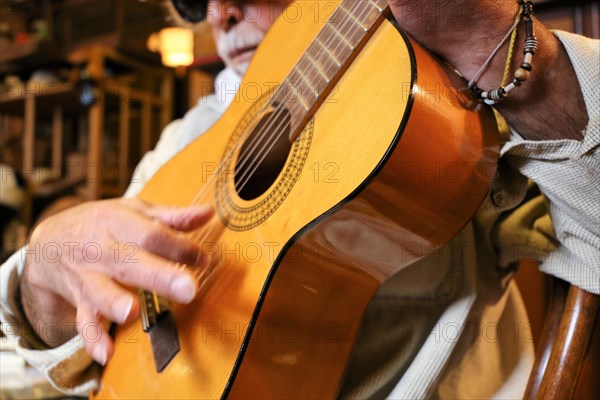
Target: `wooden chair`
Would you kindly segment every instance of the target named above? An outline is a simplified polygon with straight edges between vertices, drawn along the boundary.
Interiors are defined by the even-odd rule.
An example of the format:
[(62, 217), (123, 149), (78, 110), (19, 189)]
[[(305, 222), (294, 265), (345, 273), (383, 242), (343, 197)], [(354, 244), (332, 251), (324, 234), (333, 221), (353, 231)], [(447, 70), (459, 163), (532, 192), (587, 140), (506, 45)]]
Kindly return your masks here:
[[(594, 326), (599, 319), (600, 301), (600, 296), (592, 294), (553, 277), (552, 294), (536, 356), (536, 360), (531, 374), (524, 398), (529, 399), (570, 399), (581, 396), (585, 398), (597, 398), (600, 385), (597, 375), (597, 365), (592, 376), (584, 383), (580, 381), (587, 353), (592, 341), (600, 342), (599, 325), (594, 335)], [(588, 362), (600, 364), (600, 355), (594, 354), (588, 356)], [(581, 382), (585, 388), (577, 387)], [(600, 349), (594, 349), (595, 353)]]

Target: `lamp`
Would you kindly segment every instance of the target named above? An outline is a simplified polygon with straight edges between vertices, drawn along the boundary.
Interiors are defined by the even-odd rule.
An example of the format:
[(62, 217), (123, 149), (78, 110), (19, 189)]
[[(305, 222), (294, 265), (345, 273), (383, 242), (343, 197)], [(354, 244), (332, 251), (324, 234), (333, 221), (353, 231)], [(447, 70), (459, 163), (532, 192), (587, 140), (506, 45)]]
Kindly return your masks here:
[(161, 53), (162, 62), (165, 66), (170, 67), (188, 66), (192, 64), (194, 60), (194, 35), (192, 31), (187, 29), (175, 27), (161, 29), (158, 33), (152, 34), (148, 39), (147, 46), (150, 51)]

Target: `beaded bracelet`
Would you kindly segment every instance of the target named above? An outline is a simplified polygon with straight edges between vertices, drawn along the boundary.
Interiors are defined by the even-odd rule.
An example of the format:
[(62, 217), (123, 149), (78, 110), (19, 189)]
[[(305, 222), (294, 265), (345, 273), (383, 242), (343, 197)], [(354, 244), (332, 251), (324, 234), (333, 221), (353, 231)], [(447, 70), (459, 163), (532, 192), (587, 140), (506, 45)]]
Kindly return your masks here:
[[(528, 80), (532, 67), (532, 60), (537, 48), (537, 39), (534, 34), (533, 19), (533, 5), (531, 0), (518, 0), (520, 8), (513, 25), (501, 42), (494, 50), (490, 56), (474, 77), (469, 83), (468, 87), (476, 93), (476, 96), (486, 104), (491, 105), (497, 104), (502, 100), (507, 97), (508, 93)], [(524, 22), (526, 35), (523, 53), (524, 59), (520, 66), (514, 73), (512, 82), (507, 85), (488, 91), (484, 91), (477, 87), (476, 83), (479, 78), (487, 68), (495, 55), (513, 33), (521, 20)], [(510, 63), (513, 54), (509, 50), (509, 57), (506, 63)]]

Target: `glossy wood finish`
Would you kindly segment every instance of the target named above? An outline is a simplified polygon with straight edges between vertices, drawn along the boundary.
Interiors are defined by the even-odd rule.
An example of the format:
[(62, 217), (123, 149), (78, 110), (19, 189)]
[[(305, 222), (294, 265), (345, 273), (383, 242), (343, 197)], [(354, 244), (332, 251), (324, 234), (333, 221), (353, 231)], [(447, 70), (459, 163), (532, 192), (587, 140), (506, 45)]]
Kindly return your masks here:
[[(414, 103), (398, 146), (382, 169), (356, 197), (298, 238), (287, 256), (283, 258), (271, 283), (256, 326), (280, 326), (280, 331), (268, 340), (250, 341), (231, 392), (231, 398), (336, 398), (352, 347), (359, 331), (362, 316), (373, 295), (384, 281), (403, 268), (437, 248), (460, 230), (480, 203), (487, 190), (485, 182), (495, 170), (496, 142), (496, 129), (494, 120), (465, 110), (460, 106), (466, 99), (453, 89), (459, 84), (449, 79), (446, 72), (415, 43), (411, 43), (415, 54), (418, 77), (412, 90)], [(444, 172), (459, 166), (462, 180), (444, 179)], [(458, 116), (459, 126), (449, 126), (446, 117)], [(298, 337), (286, 337), (286, 328), (298, 333)], [(387, 26), (389, 36), (399, 35), (392, 26)], [(469, 137), (463, 132), (478, 133)]]
[[(590, 343), (594, 327), (597, 322), (600, 308), (600, 296), (594, 295), (574, 286), (570, 286), (563, 310), (560, 314), (560, 297), (564, 298), (564, 289), (559, 286), (557, 299), (553, 299), (546, 325), (544, 329), (543, 338), (525, 396), (526, 399), (569, 399), (573, 398), (583, 366), (583, 362)], [(557, 315), (561, 315), (559, 324)]]
[(543, 379), (558, 332), (561, 318), (567, 298), (569, 286), (566, 282), (558, 279), (553, 279), (550, 299), (542, 332), (539, 343), (537, 347), (535, 362), (531, 373), (524, 397), (524, 399), (536, 399), (538, 395), (541, 383)]
[[(475, 112), (463, 108), (465, 100), (445, 70), (413, 42), (414, 50), (388, 21), (382, 25), (338, 83), (297, 142), (304, 167), (285, 194), (275, 192), (286, 176), (283, 172), (268, 191), (252, 201), (236, 197), (232, 174), (225, 174), (217, 188), (206, 173), (218, 164), (229, 144), (230, 132), (236, 132), (254, 107), (250, 89), (268, 92), (273, 82), (282, 82), (325, 22), (315, 23), (309, 2), (298, 1), (305, 17), (299, 21), (279, 20), (260, 47), (239, 91), (240, 95), (216, 125), (161, 169), (140, 196), (155, 202), (174, 205), (189, 205), (204, 186), (208, 189), (202, 201), (210, 203), (228, 189), (231, 210), (262, 210), (262, 203), (270, 213), (267, 219), (247, 229), (230, 227), (234, 215), (217, 200), (217, 214), (202, 232), (203, 246), (213, 257), (212, 267), (200, 274), (204, 285), (197, 299), (189, 306), (175, 306), (173, 311), (179, 332), (181, 351), (160, 375), (155, 372), (148, 339), (137, 324), (118, 329), (116, 354), (105, 370), (98, 398), (329, 398), (336, 396), (365, 309), (375, 291), (387, 278), (448, 240), (465, 225), (484, 197), (494, 172), (498, 148), (496, 124), (490, 111)], [(291, 154), (283, 171), (298, 167)], [(281, 52), (281, 38), (286, 38), (285, 53)], [(269, 202), (272, 196), (282, 201)]]

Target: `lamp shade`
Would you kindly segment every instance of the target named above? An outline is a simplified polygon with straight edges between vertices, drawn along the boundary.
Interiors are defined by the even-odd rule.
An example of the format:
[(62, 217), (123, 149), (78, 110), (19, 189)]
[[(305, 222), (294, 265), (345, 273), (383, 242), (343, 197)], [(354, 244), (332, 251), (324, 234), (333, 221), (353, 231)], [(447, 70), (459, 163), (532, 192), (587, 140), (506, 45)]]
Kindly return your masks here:
[(194, 59), (194, 36), (191, 30), (175, 27), (163, 28), (159, 33), (151, 36), (148, 41), (148, 46), (151, 51), (160, 51), (162, 62), (165, 66), (172, 67), (187, 66), (192, 64)]

